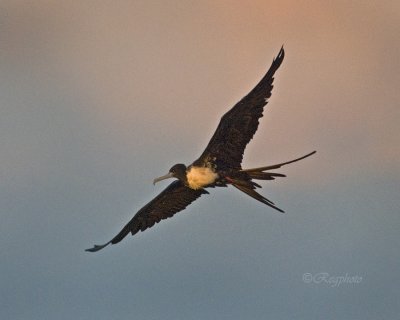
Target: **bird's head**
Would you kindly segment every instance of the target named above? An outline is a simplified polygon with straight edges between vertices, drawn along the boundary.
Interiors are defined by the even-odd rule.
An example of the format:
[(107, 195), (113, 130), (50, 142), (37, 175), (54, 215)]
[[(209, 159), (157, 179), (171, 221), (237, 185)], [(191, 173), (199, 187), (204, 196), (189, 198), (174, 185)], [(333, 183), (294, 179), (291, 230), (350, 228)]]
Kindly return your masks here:
[(160, 181), (163, 180), (170, 178), (176, 178), (182, 181), (185, 181), (186, 179), (186, 166), (183, 164), (175, 164), (169, 171), (166, 175), (159, 177), (153, 180), (153, 184), (155, 184)]

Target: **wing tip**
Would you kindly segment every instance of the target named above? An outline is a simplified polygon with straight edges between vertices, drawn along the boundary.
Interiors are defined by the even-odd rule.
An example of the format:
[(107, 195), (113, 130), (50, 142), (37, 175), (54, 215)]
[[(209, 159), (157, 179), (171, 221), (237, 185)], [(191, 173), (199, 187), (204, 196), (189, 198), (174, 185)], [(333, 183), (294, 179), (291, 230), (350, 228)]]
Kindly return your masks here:
[(101, 245), (95, 245), (91, 248), (85, 249), (86, 252), (96, 252), (102, 249), (107, 246), (112, 242), (110, 241), (105, 244)]
[(278, 63), (280, 65), (282, 62), (285, 56), (285, 52), (283, 44), (278, 54), (273, 61), (274, 63)]
[(279, 52), (277, 57), (280, 57), (285, 55), (284, 45), (282, 43), (282, 45)]

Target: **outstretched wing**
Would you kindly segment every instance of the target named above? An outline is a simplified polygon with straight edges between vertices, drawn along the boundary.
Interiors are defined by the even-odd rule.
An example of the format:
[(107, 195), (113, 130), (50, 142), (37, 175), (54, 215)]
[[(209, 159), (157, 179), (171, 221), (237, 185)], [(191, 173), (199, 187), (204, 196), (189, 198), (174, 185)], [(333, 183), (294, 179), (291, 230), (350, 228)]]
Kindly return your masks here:
[(274, 59), (270, 68), (266, 74), (251, 92), (243, 98), (231, 109), (223, 116), (214, 134), (205, 150), (198, 160), (194, 161), (194, 165), (200, 166), (210, 162), (220, 169), (227, 168), (240, 169), (244, 151), (246, 146), (252, 138), (258, 128), (259, 120), (263, 115), (263, 110), (268, 101), (267, 100), (271, 95), (273, 79), (274, 74), (281, 64), (284, 58), (284, 49), (282, 47), (277, 57)]
[(135, 216), (125, 226), (113, 239), (103, 245), (94, 245), (94, 247), (85, 250), (91, 252), (95, 252), (110, 244), (115, 244), (119, 242), (130, 233), (133, 235), (140, 231), (143, 231), (164, 219), (171, 217), (176, 213), (184, 209), (203, 194), (208, 194), (207, 190), (201, 189), (195, 190), (185, 186), (180, 180), (177, 180), (172, 183), (154, 199), (137, 212)]

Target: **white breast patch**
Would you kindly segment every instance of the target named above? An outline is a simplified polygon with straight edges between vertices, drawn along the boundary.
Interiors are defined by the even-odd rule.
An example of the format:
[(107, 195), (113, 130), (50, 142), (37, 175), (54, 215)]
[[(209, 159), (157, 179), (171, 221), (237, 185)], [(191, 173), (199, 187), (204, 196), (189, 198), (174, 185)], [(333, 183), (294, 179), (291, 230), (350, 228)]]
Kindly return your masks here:
[(210, 168), (206, 167), (191, 167), (189, 171), (187, 173), (187, 179), (189, 187), (193, 189), (199, 189), (213, 183), (218, 178), (218, 174), (212, 171)]

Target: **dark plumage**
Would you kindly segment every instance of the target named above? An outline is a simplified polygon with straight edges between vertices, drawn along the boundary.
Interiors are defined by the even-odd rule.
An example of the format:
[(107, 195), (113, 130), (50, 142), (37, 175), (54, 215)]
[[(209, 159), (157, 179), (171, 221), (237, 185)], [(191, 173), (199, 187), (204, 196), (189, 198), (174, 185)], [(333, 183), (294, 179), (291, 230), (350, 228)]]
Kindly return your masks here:
[(207, 187), (225, 187), (231, 184), (238, 189), (259, 201), (283, 213), (275, 204), (254, 190), (262, 187), (252, 180), (272, 180), (278, 177), (284, 177), (285, 175), (268, 171), (290, 163), (298, 161), (312, 155), (315, 151), (295, 160), (274, 165), (250, 169), (242, 169), (241, 164), (245, 148), (254, 135), (258, 128), (259, 120), (263, 115), (263, 110), (271, 93), (274, 75), (284, 59), (284, 51), (282, 47), (278, 55), (274, 60), (270, 68), (266, 74), (251, 92), (242, 99), (223, 116), (212, 138), (201, 156), (188, 167), (183, 164), (176, 164), (169, 170), (168, 174), (154, 180), (154, 183), (169, 178), (178, 178), (156, 197), (136, 213), (129, 223), (111, 240), (103, 245), (97, 245), (85, 251), (95, 252), (110, 244), (115, 244), (119, 242), (130, 233), (134, 235), (139, 231), (143, 231), (164, 219), (171, 217), (176, 213), (184, 209), (203, 194), (208, 194)]
[(156, 197), (142, 208), (136, 214), (115, 237), (104, 245), (95, 245), (93, 248), (85, 250), (93, 252), (101, 249), (111, 243), (114, 244), (120, 242), (124, 237), (130, 233), (134, 236), (137, 232), (146, 230), (163, 219), (171, 217), (176, 213), (184, 209), (203, 194), (208, 194), (208, 190), (202, 189), (194, 190), (185, 186), (179, 179), (173, 182), (163, 191)]
[(258, 128), (259, 120), (263, 115), (264, 106), (268, 103), (267, 99), (270, 98), (273, 86), (274, 74), (280, 66), (284, 58), (284, 50), (282, 48), (266, 74), (250, 93), (243, 98), (231, 109), (223, 115), (215, 132), (205, 150), (198, 160), (194, 161), (194, 165), (202, 165), (204, 162), (211, 161), (217, 165), (217, 167), (233, 169), (240, 169), (244, 151), (247, 144), (251, 140)]

